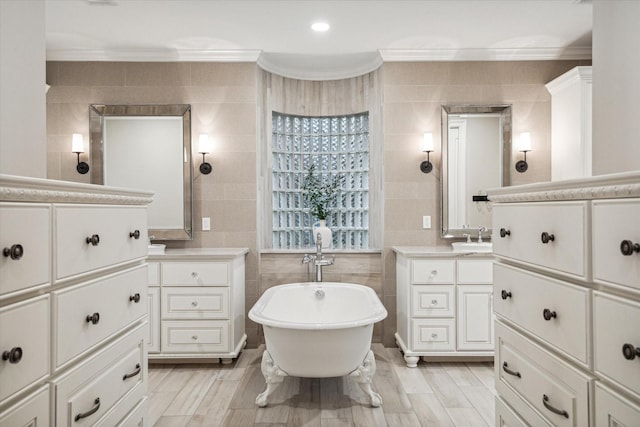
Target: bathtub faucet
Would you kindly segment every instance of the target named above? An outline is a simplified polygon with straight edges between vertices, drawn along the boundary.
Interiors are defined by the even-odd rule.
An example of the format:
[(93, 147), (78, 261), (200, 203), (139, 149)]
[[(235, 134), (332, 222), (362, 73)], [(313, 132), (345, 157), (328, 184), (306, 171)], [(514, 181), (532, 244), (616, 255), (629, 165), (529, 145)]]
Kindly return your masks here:
[(313, 263), (316, 271), (315, 282), (322, 282), (322, 267), (325, 266), (331, 265), (334, 263), (335, 257), (333, 254), (330, 258), (325, 258), (322, 252), (322, 238), (319, 232), (316, 237), (316, 254), (314, 255), (305, 254), (303, 257), (302, 262), (308, 264)]

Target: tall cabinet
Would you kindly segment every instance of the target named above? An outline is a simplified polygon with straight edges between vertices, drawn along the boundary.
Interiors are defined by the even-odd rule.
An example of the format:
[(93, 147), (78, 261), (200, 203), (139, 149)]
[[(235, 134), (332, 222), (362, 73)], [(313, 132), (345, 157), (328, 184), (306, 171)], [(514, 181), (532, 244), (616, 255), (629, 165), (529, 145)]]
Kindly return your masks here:
[(490, 253), (463, 254), (453, 253), (450, 248), (406, 247), (393, 247), (396, 257), (397, 331), (395, 335), (396, 341), (403, 353), (408, 367), (416, 367), (420, 357), (431, 356), (449, 357), (472, 356), (492, 357), (494, 345), (492, 309), (493, 280), (492, 267), (493, 259)]
[(137, 425), (145, 422), (147, 402), (147, 366), (145, 340), (147, 333), (147, 228), (146, 205), (151, 202), (152, 194), (91, 185), (0, 175), (0, 382), (0, 425), (70, 426), (75, 425)]
[(494, 298), (496, 342), (495, 372), (496, 390), (496, 425), (615, 426), (639, 426), (640, 420), (640, 171), (600, 177), (506, 188), (492, 191), (489, 196), (493, 202), (494, 252), (498, 259), (494, 267)]

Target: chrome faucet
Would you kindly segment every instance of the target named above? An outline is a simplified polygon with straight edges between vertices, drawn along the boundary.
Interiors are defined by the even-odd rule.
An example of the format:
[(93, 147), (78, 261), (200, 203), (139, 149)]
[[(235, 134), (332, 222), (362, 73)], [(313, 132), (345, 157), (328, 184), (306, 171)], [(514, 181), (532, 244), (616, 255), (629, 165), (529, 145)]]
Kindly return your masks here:
[(310, 264), (312, 261), (315, 266), (315, 282), (322, 282), (322, 267), (325, 266), (331, 265), (334, 263), (335, 257), (333, 254), (330, 259), (325, 258), (322, 252), (322, 238), (320, 232), (316, 236), (316, 254), (314, 255), (304, 254), (302, 261), (302, 263)]
[(487, 230), (486, 227), (482, 226), (478, 229), (478, 243), (482, 243), (483, 241), (482, 237), (482, 233)]

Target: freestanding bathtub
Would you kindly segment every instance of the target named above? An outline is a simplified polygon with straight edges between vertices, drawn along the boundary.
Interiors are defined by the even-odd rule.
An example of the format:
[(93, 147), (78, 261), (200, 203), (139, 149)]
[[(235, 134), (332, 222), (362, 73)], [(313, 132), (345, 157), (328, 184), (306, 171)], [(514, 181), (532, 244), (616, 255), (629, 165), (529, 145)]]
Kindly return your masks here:
[(249, 319), (263, 325), (266, 344), (261, 366), (268, 388), (256, 398), (256, 403), (262, 407), (267, 405), (267, 398), (286, 376), (310, 377), (314, 378), (350, 375), (370, 397), (372, 406), (376, 407), (381, 405), (381, 397), (371, 389), (371, 381), (375, 372), (375, 359), (370, 349), (373, 325), (387, 316), (387, 311), (373, 290), (367, 286), (333, 282), (309, 282), (281, 285), (270, 288), (263, 294), (249, 312)]

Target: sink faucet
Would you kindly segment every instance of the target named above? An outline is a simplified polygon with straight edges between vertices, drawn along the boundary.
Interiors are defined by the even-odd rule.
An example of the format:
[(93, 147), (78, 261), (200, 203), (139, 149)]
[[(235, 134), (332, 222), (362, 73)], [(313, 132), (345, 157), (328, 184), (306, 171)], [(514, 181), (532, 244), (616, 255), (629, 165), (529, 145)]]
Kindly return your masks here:
[(478, 243), (482, 243), (483, 242), (482, 237), (482, 233), (487, 230), (486, 227), (482, 226), (478, 229)]
[(335, 257), (333, 254), (330, 259), (325, 258), (322, 252), (322, 238), (320, 232), (316, 236), (316, 255), (310, 255), (306, 254), (303, 256), (302, 263), (310, 264), (312, 261), (315, 266), (315, 282), (322, 282), (322, 267), (325, 266), (331, 265), (334, 263)]

